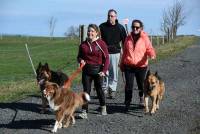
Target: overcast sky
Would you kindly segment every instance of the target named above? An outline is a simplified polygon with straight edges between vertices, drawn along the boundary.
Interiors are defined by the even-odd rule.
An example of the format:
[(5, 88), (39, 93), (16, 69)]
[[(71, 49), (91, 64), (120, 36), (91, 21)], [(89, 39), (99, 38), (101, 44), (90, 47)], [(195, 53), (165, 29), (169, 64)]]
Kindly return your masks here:
[[(94, 23), (99, 24), (107, 20), (107, 11), (112, 8), (117, 10), (118, 14), (118, 19), (121, 24), (123, 19), (127, 18), (130, 20), (129, 25), (130, 30), (130, 24), (133, 19), (139, 19), (143, 21), (145, 26), (145, 30), (150, 34), (161, 34), (160, 25), (162, 20), (162, 16), (163, 10), (168, 8), (172, 6), (175, 0), (110, 0), (0, 0), (0, 34), (17, 34), (43, 36), (49, 36), (49, 21), (52, 16), (56, 18), (57, 22), (56, 23), (54, 36), (63, 36), (70, 26), (78, 26), (81, 24), (85, 24)], [(178, 34), (191, 34), (200, 35), (200, 0), (182, 0), (184, 4), (185, 8), (184, 10), (187, 15), (186, 24), (178, 29)]]

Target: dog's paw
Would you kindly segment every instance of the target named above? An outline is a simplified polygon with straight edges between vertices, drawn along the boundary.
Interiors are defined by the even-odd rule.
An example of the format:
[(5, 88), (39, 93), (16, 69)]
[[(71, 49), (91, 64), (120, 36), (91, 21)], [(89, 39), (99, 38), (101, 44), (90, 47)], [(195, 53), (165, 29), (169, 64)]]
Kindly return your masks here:
[(157, 105), (156, 107), (157, 111), (159, 109), (159, 105)]
[(58, 127), (59, 129), (62, 128), (62, 123), (59, 123)]
[(72, 120), (71, 125), (75, 125), (75, 121), (73, 121)]
[(144, 111), (145, 113), (149, 113), (149, 109), (145, 109)]
[(52, 133), (56, 133), (58, 131), (54, 129), (51, 130)]
[(67, 128), (69, 125), (70, 124), (67, 124), (63, 125), (63, 128)]
[(149, 113), (151, 113), (151, 115), (155, 114), (155, 111), (153, 110)]

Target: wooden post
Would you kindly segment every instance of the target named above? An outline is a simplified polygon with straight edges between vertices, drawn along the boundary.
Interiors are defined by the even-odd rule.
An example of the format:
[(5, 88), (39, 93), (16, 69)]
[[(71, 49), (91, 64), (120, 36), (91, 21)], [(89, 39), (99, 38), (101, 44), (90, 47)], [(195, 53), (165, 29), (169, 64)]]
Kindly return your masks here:
[(150, 40), (153, 45), (153, 39), (152, 35), (153, 33), (151, 28), (150, 31)]
[(128, 36), (129, 33), (128, 30), (128, 25), (127, 27), (129, 20), (128, 18), (125, 19), (123, 19), (123, 24), (125, 25), (125, 29)]
[(79, 27), (79, 31), (80, 43), (81, 43), (86, 39), (87, 35), (87, 29), (86, 25), (80, 25)]
[(167, 29), (167, 39), (168, 43), (170, 39), (170, 31), (168, 27)]
[(128, 35), (129, 31), (128, 33), (128, 27), (126, 23), (125, 26), (125, 27), (127, 35)]
[(159, 36), (157, 34), (156, 38), (157, 36), (157, 45), (159, 45)]
[(164, 39), (165, 41), (165, 36), (163, 34), (162, 43), (163, 44), (165, 43)]

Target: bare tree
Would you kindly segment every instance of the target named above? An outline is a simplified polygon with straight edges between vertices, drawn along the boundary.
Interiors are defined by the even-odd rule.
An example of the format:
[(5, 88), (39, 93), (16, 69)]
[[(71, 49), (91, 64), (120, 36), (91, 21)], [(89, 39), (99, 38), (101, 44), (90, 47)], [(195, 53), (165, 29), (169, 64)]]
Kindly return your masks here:
[(183, 2), (176, 0), (173, 6), (168, 8), (167, 10), (165, 9), (164, 8), (162, 19), (163, 20), (161, 25), (161, 29), (165, 34), (170, 36), (173, 40), (173, 37), (176, 37), (178, 28), (179, 28), (185, 24), (186, 15), (184, 11), (184, 6)]
[(67, 37), (74, 38), (74, 37), (78, 37), (79, 35), (79, 28), (74, 26), (70, 26), (66, 32), (63, 34)]
[(49, 25), (50, 35), (50, 39), (52, 39), (54, 34), (55, 26), (57, 20), (52, 16), (49, 21)]

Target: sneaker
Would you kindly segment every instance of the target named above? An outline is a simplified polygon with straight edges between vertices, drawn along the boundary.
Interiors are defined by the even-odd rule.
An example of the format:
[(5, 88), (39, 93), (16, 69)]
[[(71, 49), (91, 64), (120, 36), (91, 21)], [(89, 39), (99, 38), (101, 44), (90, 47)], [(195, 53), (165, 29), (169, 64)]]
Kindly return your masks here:
[(114, 99), (115, 98), (116, 92), (114, 91), (109, 91), (109, 97), (110, 99)]
[(111, 95), (113, 99), (114, 99), (116, 95), (116, 91), (112, 91)]
[(102, 91), (105, 93), (103, 94), (107, 95), (108, 94), (108, 90), (106, 89)]
[(115, 91), (111, 91), (113, 90), (109, 88), (108, 92), (108, 96), (110, 99), (114, 99), (115, 97)]
[(106, 106), (101, 106), (101, 115), (107, 115), (107, 113)]
[(86, 110), (83, 110), (82, 113), (79, 114), (79, 117), (82, 119), (87, 119), (87, 114)]
[(139, 105), (143, 107), (144, 107), (144, 97), (140, 97), (140, 100)]

